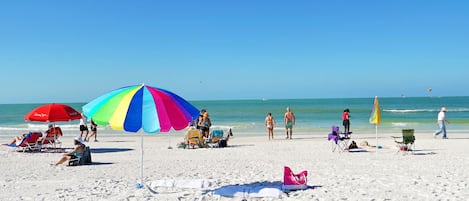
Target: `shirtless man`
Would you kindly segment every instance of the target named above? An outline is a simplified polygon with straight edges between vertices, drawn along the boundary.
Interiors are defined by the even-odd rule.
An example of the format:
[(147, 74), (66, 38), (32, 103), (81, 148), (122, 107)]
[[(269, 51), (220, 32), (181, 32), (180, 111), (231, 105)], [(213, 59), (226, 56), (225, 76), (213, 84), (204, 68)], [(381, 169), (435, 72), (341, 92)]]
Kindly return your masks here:
[(274, 135), (273, 130), (275, 126), (275, 120), (271, 114), (270, 111), (265, 119), (265, 125), (267, 129), (269, 140), (274, 139)]
[(286, 139), (292, 139), (292, 130), (294, 124), (295, 126), (295, 117), (293, 113), (290, 109), (291, 108), (287, 107), (286, 110), (284, 117), (284, 122), (286, 130)]

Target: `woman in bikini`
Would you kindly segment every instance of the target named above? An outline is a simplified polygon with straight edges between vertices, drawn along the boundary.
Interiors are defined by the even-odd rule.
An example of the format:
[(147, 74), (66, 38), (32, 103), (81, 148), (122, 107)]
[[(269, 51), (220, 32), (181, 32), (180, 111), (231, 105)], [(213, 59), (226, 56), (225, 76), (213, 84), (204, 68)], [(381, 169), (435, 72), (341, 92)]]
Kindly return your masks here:
[(265, 125), (267, 129), (268, 135), (269, 140), (274, 139), (274, 134), (273, 130), (275, 126), (275, 120), (270, 112), (269, 112), (266, 118), (265, 119)]

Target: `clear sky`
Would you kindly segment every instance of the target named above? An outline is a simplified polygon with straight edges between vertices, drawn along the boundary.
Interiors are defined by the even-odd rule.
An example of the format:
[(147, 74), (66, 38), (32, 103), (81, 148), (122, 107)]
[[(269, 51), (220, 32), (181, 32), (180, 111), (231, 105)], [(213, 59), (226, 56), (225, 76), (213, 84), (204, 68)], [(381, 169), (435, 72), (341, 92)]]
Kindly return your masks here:
[(302, 1), (290, 0), (164, 0), (140, 1), (98, 0), (68, 1), (26, 0), (22, 1), (0, 1), (0, 65), (1, 71), (0, 88), (1, 96), (0, 103), (87, 102), (109, 91), (120, 87), (142, 83), (170, 90), (189, 100), (308, 98), (390, 97), (409, 96), (469, 96), (469, 1), (399, 0), (385, 1), (367, 0), (308, 0)]

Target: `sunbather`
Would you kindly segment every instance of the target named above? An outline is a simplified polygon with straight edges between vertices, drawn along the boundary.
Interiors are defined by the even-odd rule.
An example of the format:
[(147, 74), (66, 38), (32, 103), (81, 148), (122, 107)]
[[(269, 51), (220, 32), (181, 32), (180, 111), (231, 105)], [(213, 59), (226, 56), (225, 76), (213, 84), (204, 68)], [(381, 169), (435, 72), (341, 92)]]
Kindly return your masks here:
[(83, 143), (81, 138), (80, 137), (76, 137), (75, 139), (74, 137), (74, 142), (75, 148), (71, 151), (67, 153), (65, 153), (62, 157), (55, 165), (57, 166), (71, 159), (82, 157), (84, 153), (85, 147), (85, 146)]
[(22, 138), (26, 138), (24, 137), (30, 133), (24, 133), (19, 136), (14, 137), (10, 144), (11, 145), (19, 145), (19, 143), (24, 139)]

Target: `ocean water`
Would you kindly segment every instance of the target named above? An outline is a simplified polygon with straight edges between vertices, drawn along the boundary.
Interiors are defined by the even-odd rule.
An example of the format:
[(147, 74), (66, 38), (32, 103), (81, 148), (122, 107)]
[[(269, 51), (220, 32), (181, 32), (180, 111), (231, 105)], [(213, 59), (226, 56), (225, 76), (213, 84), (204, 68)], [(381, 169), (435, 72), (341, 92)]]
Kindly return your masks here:
[[(290, 107), (296, 118), (296, 124), (293, 131), (305, 133), (328, 133), (332, 125), (341, 125), (341, 114), (345, 108), (349, 108), (351, 117), (351, 130), (355, 133), (375, 133), (375, 126), (368, 123), (373, 103), (374, 97), (369, 98), (347, 98), (313, 99), (232, 100), (194, 101), (188, 101), (200, 109), (205, 108), (209, 112), (213, 126), (228, 126), (233, 128), (233, 132), (243, 135), (257, 135), (265, 133), (264, 119), (268, 112), (271, 112), (277, 123), (276, 131), (277, 135), (284, 132), (283, 117), (286, 107)], [(450, 123), (447, 127), (448, 132), (469, 133), (469, 97), (401, 97), (397, 98), (379, 98), (381, 109), (382, 122), (378, 129), (382, 132), (398, 132), (402, 129), (413, 128), (418, 132), (426, 132), (430, 133), (437, 129), (436, 120), (437, 114), (442, 106), (447, 107), (448, 111), (446, 115)], [(31, 130), (46, 130), (47, 125), (43, 123), (27, 122), (23, 120), (25, 113), (42, 104), (0, 104), (0, 136), (13, 136)], [(69, 133), (78, 134), (78, 121), (56, 123), (63, 128), (65, 134)], [(98, 131), (101, 136), (122, 131), (113, 131), (108, 127), (100, 126)], [(65, 103), (80, 111), (85, 103)]]

